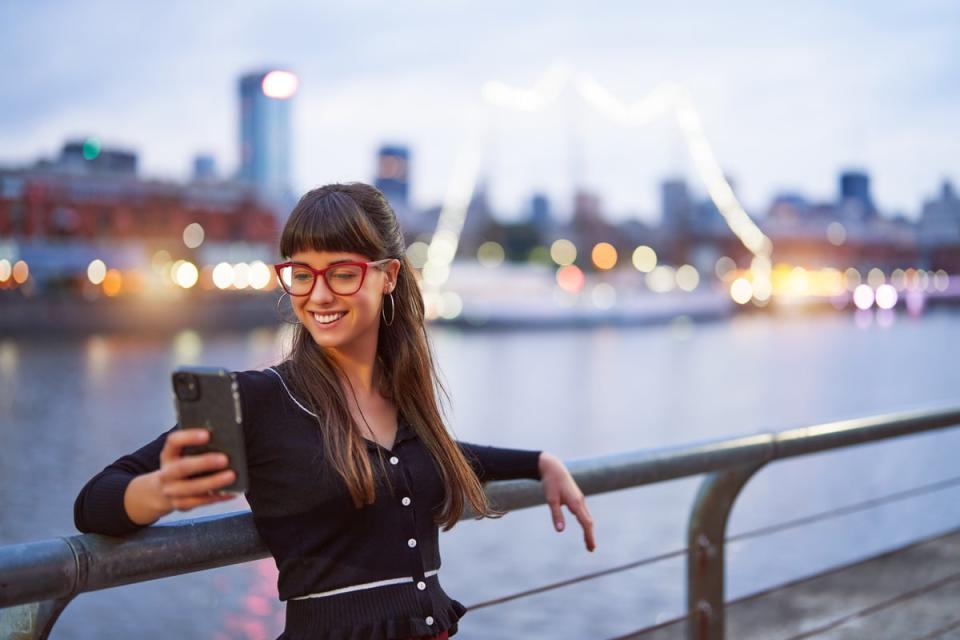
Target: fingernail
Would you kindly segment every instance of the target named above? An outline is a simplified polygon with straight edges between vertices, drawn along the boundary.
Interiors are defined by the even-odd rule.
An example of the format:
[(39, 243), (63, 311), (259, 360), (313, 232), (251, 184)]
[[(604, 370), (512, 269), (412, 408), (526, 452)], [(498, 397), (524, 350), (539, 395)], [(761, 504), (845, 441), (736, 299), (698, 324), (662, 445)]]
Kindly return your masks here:
[(564, 528), (564, 524), (561, 522), (557, 522), (556, 525), (556, 527), (558, 531), (562, 531)]

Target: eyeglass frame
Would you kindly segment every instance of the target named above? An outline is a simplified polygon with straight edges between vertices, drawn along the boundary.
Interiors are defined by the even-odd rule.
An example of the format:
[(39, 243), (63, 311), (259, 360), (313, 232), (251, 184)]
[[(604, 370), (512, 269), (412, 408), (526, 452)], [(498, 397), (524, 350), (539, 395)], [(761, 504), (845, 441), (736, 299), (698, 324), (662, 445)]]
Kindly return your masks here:
[[(327, 287), (334, 295), (343, 296), (355, 295), (363, 286), (368, 268), (372, 266), (377, 267), (394, 259), (395, 258), (386, 258), (381, 260), (365, 262), (353, 261), (337, 262), (321, 269), (315, 269), (306, 263), (290, 261), (273, 265), (281, 287), (288, 295), (298, 297), (310, 296), (315, 288), (318, 280), (322, 277)], [(359, 266), (361, 270), (360, 282), (356, 290), (348, 294), (343, 294), (335, 292), (326, 278), (326, 272), (332, 269), (346, 266)], [(286, 267), (304, 267), (313, 274), (313, 282), (308, 292), (300, 294), (294, 294), (287, 287), (283, 280), (281, 270)]]

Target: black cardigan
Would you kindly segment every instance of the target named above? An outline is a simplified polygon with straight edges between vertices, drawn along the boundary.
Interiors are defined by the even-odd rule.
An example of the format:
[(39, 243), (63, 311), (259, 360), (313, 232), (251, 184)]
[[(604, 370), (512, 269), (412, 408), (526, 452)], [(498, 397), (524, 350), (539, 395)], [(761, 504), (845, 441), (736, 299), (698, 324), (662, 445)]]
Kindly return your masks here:
[[(441, 479), (426, 448), (411, 425), (401, 418), (394, 445), (390, 451), (368, 439), (367, 447), (374, 469), (386, 469), (386, 480), (378, 474), (376, 503), (356, 510), (337, 472), (323, 468), (322, 441), (315, 416), (292, 394), (284, 364), (275, 368), (238, 373), (249, 478), (248, 500), (258, 532), (277, 563), (279, 597), (287, 602), (284, 640), (386, 640), (410, 636), (456, 633), (458, 620), (467, 609), (442, 591), (436, 573), (440, 566), (438, 528), (432, 519), (445, 494)], [(122, 504), (126, 488), (132, 477), (159, 469), (159, 455), (169, 430), (140, 449), (113, 462), (84, 486), (74, 503), (75, 524), (79, 531), (121, 535), (143, 528), (130, 520)], [(482, 481), (524, 478), (538, 479), (539, 451), (504, 449), (457, 442)]]

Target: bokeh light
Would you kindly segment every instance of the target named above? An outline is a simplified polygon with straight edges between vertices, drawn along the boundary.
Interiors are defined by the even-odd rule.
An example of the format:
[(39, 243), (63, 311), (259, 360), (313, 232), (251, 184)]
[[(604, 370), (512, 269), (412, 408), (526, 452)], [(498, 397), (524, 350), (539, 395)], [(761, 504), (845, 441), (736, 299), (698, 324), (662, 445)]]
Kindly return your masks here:
[(185, 246), (191, 249), (194, 249), (198, 247), (203, 243), (205, 234), (202, 226), (198, 223), (194, 222), (187, 225), (184, 230), (182, 236)]
[(438, 313), (440, 317), (449, 320), (455, 319), (461, 314), (463, 306), (462, 299), (457, 293), (450, 291), (445, 291), (440, 296)]
[(101, 154), (101, 143), (97, 138), (89, 137), (84, 140), (82, 148), (82, 155), (87, 160), (94, 160)]
[(616, 266), (618, 256), (615, 248), (610, 244), (606, 242), (600, 242), (595, 245), (592, 250), (591, 257), (593, 263), (596, 268), (603, 270), (608, 270)]
[(151, 259), (151, 266), (155, 273), (159, 275), (165, 275), (170, 266), (172, 258), (168, 251), (161, 249), (154, 253)]
[(173, 278), (176, 284), (185, 289), (193, 287), (197, 282), (199, 278), (199, 272), (196, 265), (188, 261), (178, 261), (179, 263), (173, 273)]
[(12, 274), (12, 267), (8, 259), (0, 259), (0, 282), (4, 282), (10, 278)]
[(840, 222), (834, 221), (827, 226), (826, 234), (828, 241), (835, 246), (839, 246), (844, 244), (847, 237), (847, 233), (845, 227)]
[(660, 265), (645, 275), (644, 281), (648, 289), (656, 293), (666, 293), (673, 290), (676, 284), (676, 271), (672, 266), (666, 265)]
[(865, 310), (869, 309), (874, 304), (874, 290), (867, 284), (860, 284), (854, 289), (853, 296), (854, 304), (858, 309)]
[(941, 269), (936, 271), (934, 275), (934, 286), (937, 291), (946, 291), (949, 287), (949, 275), (945, 270)]
[(585, 281), (585, 277), (580, 268), (574, 265), (567, 265), (557, 270), (556, 277), (557, 283), (560, 288), (571, 293), (577, 293), (583, 288)]
[(691, 292), (695, 290), (699, 284), (700, 278), (699, 272), (692, 265), (686, 264), (678, 268), (676, 274), (676, 282), (679, 289), (687, 292)]
[(12, 266), (12, 274), (14, 282), (18, 284), (23, 284), (29, 277), (29, 268), (27, 263), (23, 260), (19, 260)]
[(245, 263), (238, 263), (233, 266), (233, 286), (238, 289), (246, 289), (250, 284), (250, 267)]
[(867, 277), (867, 283), (874, 289), (876, 289), (886, 282), (886, 279), (883, 271), (878, 268), (873, 268), (869, 270)]
[(119, 270), (112, 268), (107, 270), (101, 285), (104, 295), (111, 297), (117, 296), (121, 292), (123, 285), (123, 277)]
[(847, 290), (851, 292), (855, 291), (856, 287), (860, 285), (862, 281), (861, 274), (855, 268), (851, 267), (844, 272), (845, 284)]
[(439, 230), (434, 236), (429, 246), (427, 254), (428, 259), (428, 263), (434, 263), (445, 266), (450, 264), (454, 258), (459, 240), (458, 236), (450, 230)]
[(753, 291), (751, 283), (745, 277), (738, 277), (731, 283), (730, 290), (731, 298), (738, 304), (744, 305), (750, 301), (753, 295)]
[(406, 255), (412, 266), (418, 269), (422, 269), (427, 261), (427, 254), (429, 246), (427, 243), (420, 241), (416, 241), (407, 246)]
[(219, 289), (223, 290), (229, 288), (234, 280), (233, 267), (230, 263), (224, 262), (220, 262), (213, 269), (212, 277), (214, 285)]
[(602, 310), (607, 310), (614, 306), (616, 299), (616, 291), (614, 287), (607, 283), (598, 283), (591, 289), (591, 299), (595, 307)]
[(898, 296), (896, 289), (890, 284), (882, 284), (877, 288), (875, 296), (877, 306), (881, 309), (888, 310), (893, 308), (897, 304)]
[(714, 269), (715, 274), (720, 280), (724, 280), (730, 275), (736, 273), (737, 266), (734, 260), (727, 256), (722, 256), (716, 261)]
[(504, 248), (498, 243), (494, 241), (486, 241), (480, 245), (477, 251), (477, 260), (483, 266), (489, 268), (499, 267), (504, 262), (505, 256)]
[(898, 291), (903, 291), (906, 287), (906, 276), (905, 272), (901, 269), (897, 268), (891, 274), (890, 278), (890, 282), (894, 287)]
[(551, 267), (552, 265), (552, 261), (548, 247), (537, 245), (530, 249), (527, 256), (527, 262), (532, 265), (541, 265)]
[(89, 263), (86, 273), (89, 280), (92, 284), (97, 285), (102, 283), (106, 275), (107, 269), (105, 263), (99, 259), (95, 259)]
[(257, 260), (250, 263), (249, 282), (251, 287), (258, 290), (266, 288), (270, 282), (271, 278), (271, 270), (263, 261)]
[(280, 99), (287, 99), (292, 97), (296, 93), (299, 83), (297, 76), (288, 71), (275, 70), (266, 74), (262, 81), (262, 90), (264, 95), (271, 98)]
[(575, 245), (569, 240), (562, 238), (552, 242), (550, 249), (550, 255), (552, 260), (557, 264), (561, 266), (572, 265), (576, 259), (577, 253)]
[(645, 273), (651, 272), (657, 265), (657, 256), (655, 251), (650, 246), (642, 245), (636, 248), (632, 255), (632, 265), (639, 271)]

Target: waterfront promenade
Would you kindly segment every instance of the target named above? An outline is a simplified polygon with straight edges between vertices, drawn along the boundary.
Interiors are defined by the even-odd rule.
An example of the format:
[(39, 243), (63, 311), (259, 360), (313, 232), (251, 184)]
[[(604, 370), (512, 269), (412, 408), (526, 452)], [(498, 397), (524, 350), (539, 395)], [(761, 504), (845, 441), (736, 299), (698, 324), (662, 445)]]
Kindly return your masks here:
[[(727, 637), (738, 640), (798, 640), (809, 638), (843, 640), (960, 640), (960, 528), (952, 531), (916, 542), (869, 559), (847, 565), (727, 603), (726, 607)], [(686, 638), (686, 620), (674, 620), (641, 632), (622, 637), (617, 640), (680, 640)]]

